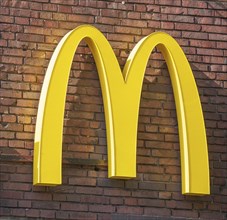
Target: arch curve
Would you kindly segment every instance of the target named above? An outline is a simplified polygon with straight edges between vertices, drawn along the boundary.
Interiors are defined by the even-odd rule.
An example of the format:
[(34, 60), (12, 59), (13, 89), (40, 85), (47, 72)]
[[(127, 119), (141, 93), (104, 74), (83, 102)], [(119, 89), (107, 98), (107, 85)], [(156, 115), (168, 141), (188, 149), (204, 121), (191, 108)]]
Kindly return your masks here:
[(34, 161), (34, 184), (41, 185), (54, 185), (61, 184), (62, 139), (64, 110), (67, 87), (71, 65), (75, 51), (82, 39), (85, 39), (94, 57), (98, 71), (103, 97), (107, 134), (109, 178), (131, 178), (136, 176), (136, 149), (138, 117), (139, 107), (142, 85), (146, 67), (150, 54), (154, 47), (158, 47), (164, 56), (169, 70), (175, 98), (179, 128), (182, 175), (182, 192), (185, 194), (209, 194), (209, 169), (206, 136), (204, 123), (200, 100), (194, 78), (189, 64), (182, 50), (175, 40), (165, 33), (157, 32), (142, 39), (134, 48), (128, 58), (122, 74), (115, 55), (110, 45), (102, 33), (92, 26), (85, 25), (77, 28), (71, 31), (63, 37), (54, 52), (47, 70), (42, 89), (38, 111), (35, 138)]

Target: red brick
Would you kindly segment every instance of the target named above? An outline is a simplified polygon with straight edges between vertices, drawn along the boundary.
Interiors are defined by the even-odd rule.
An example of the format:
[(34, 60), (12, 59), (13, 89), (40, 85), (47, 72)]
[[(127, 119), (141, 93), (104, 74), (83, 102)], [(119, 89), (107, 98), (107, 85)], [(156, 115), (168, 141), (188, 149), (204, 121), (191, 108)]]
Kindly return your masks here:
[(174, 23), (170, 22), (161, 22), (161, 28), (164, 29), (174, 29)]
[(182, 6), (191, 7), (198, 8), (202, 8), (203, 9), (207, 8), (208, 3), (203, 1), (199, 1), (195, 2), (191, 0), (187, 1), (189, 0), (183, 0), (182, 2)]
[(171, 193), (169, 192), (159, 192), (159, 198), (162, 199), (171, 199)]
[(126, 206), (122, 206), (117, 208), (117, 213), (129, 214), (142, 215), (143, 213), (143, 208), (141, 207), (134, 207)]
[(28, 183), (31, 183), (32, 179), (32, 177), (28, 174), (22, 174), (24, 175), (18, 174), (14, 174), (10, 175), (10, 178), (12, 182)]
[(201, 218), (208, 219), (224, 219), (225, 217), (226, 216), (222, 213), (217, 212), (213, 212), (209, 211), (211, 212), (200, 212)]
[(117, 33), (131, 34), (136, 35), (141, 34), (141, 30), (133, 27), (126, 27), (116, 26), (115, 31)]
[(175, 25), (175, 28), (180, 30), (195, 31), (200, 31), (202, 27), (201, 26), (201, 25), (192, 24), (178, 23)]
[(16, 122), (16, 116), (14, 115), (2, 115), (2, 121), (5, 122)]
[(160, 182), (160, 183), (145, 182), (141, 182), (140, 184), (139, 182), (139, 188), (142, 189), (148, 189), (152, 190), (150, 189), (161, 191), (165, 190), (165, 184)]
[(167, 158), (172, 157), (170, 158), (174, 157), (177, 157), (178, 153), (176, 151), (168, 150), (154, 150), (156, 149), (152, 150), (152, 154), (153, 156), (162, 157), (169, 157)]
[(58, 11), (62, 13), (71, 13), (72, 11), (72, 7), (70, 6), (58, 5)]
[(10, 190), (16, 189), (20, 191), (29, 191), (31, 190), (31, 186), (30, 184), (22, 183), (6, 183), (3, 185), (3, 189), (8, 190), (12, 189)]
[(146, 206), (159, 207), (163, 207), (165, 203), (164, 204), (164, 200), (148, 199), (138, 199), (138, 205), (141, 206)]
[(179, 0), (175, 0), (177, 1), (173, 0), (172, 1), (166, 0), (157, 0), (157, 3), (161, 5), (172, 5), (170, 6), (174, 5), (178, 6), (176, 5), (180, 6), (181, 5), (181, 1)]
[(56, 218), (59, 219), (69, 219), (69, 213), (65, 211), (56, 211)]
[(3, 206), (0, 210), (1, 217), (2, 216), (10, 216), (11, 210), (12, 209), (7, 208), (3, 208)]
[(165, 208), (159, 208), (151, 207), (147, 207), (145, 208), (144, 209), (144, 213), (145, 215), (154, 216), (170, 216), (171, 211), (169, 209)]
[(44, 22), (45, 21), (41, 19), (31, 18), (30, 19), (30, 25), (35, 26), (43, 26)]
[(111, 197), (110, 200), (110, 204), (115, 205), (123, 205), (123, 200), (124, 202), (123, 198), (117, 198), (119, 197), (115, 198), (117, 197)]
[(74, 5), (75, 4), (74, 0), (68, 0), (67, 2), (63, 2), (60, 0), (51, 0), (50, 2), (54, 4), (58, 4), (67, 5)]
[(178, 159), (170, 159), (166, 158), (163, 158), (159, 159), (159, 164), (162, 165), (176, 165), (176, 166), (180, 164), (178, 163), (180, 163)]
[[(58, 202), (54, 202), (54, 204), (51, 200), (51, 202), (38, 201), (34, 201), (33, 203), (32, 201), (32, 206), (33, 208), (42, 209), (58, 210), (60, 207), (60, 203)], [(46, 210), (48, 214), (48, 212), (50, 210)]]
[(5, 199), (3, 198), (10, 199), (16, 199), (14, 200), (19, 199), (23, 199), (23, 192), (11, 190), (12, 191), (2, 191), (1, 194), (1, 199)]
[(14, 114), (27, 115), (36, 115), (37, 111), (36, 113), (36, 109), (30, 108), (24, 108), (14, 107), (10, 107), (10, 113)]
[[(4, 181), (8, 181), (9, 179), (9, 175), (7, 174), (0, 173), (0, 178), (2, 182)], [(3, 141), (2, 140), (2, 142), (3, 142)], [(1, 144), (1, 146), (2, 146), (2, 145)]]
[(26, 210), (19, 208), (15, 209), (17, 208), (15, 208), (11, 209), (11, 211), (12, 215), (16, 216), (20, 216), (25, 217)]
[(6, 16), (2, 15), (0, 17), (1, 22), (4, 23), (13, 23), (14, 21), (14, 17), (10, 16)]
[(212, 49), (214, 48), (210, 49), (202, 49), (198, 48), (197, 50), (197, 54), (203, 54), (204, 55), (209, 54), (211, 56), (223, 56), (223, 51)]
[(195, 8), (197, 9), (193, 8), (188, 8), (188, 12), (187, 13), (191, 15), (202, 16), (212, 16), (213, 13), (212, 10), (207, 9)]
[(166, 201), (166, 207), (170, 208), (179, 209), (185, 209), (183, 210), (187, 209), (191, 210), (192, 208), (192, 204), (188, 202), (188, 203), (180, 201)]
[(1, 139), (14, 139), (15, 137), (15, 133), (14, 132), (6, 131), (1, 131), (0, 136)]
[(52, 14), (53, 16), (52, 12), (48, 12), (42, 11), (40, 14), (40, 18), (43, 19), (52, 19)]
[(34, 100), (32, 99), (38, 100), (40, 96), (40, 93), (34, 92), (23, 92), (23, 98), (26, 99), (31, 99)]
[(9, 9), (5, 7), (1, 7), (0, 10), (0, 14), (2, 15), (5, 14), (3, 15), (8, 15), (9, 13)]
[(139, 20), (135, 20), (129, 19), (131, 20), (122, 20), (122, 24), (123, 26), (138, 27), (139, 26), (143, 28), (143, 27), (147, 27), (147, 22), (145, 21)]
[(125, 190), (112, 188), (104, 188), (104, 195), (113, 196), (130, 196), (130, 192)]
[(142, 172), (147, 173), (163, 173), (164, 170), (163, 167), (155, 166), (151, 166), (139, 165), (138, 168), (138, 172), (140, 172), (144, 173)]
[[(73, 6), (72, 8), (72, 12), (75, 14), (93, 15), (97, 15), (95, 16), (99, 15), (99, 11), (100, 11), (100, 13), (104, 16), (106, 15), (104, 14), (103, 13), (103, 9), (101, 10), (98, 10), (102, 7), (95, 8), (83, 7), (78, 6)], [(109, 12), (108, 17), (110, 17), (113, 15), (110, 13)], [(101, 3), (103, 2), (97, 2), (97, 4)], [(120, 16), (120, 13), (117, 15)], [(108, 10), (108, 12), (110, 11), (112, 10)], [(116, 12), (115, 10), (112, 11)], [(75, 3), (73, 4), (75, 5)]]
[(135, 198), (125, 198), (124, 201), (125, 206), (126, 205), (133, 206), (138, 206), (138, 200)]
[(17, 40), (26, 42), (30, 41), (28, 42), (33, 42), (37, 43), (40, 42), (44, 42), (44, 37), (43, 35), (27, 34), (18, 33), (16, 36), (17, 38)]
[(97, 218), (95, 213), (91, 213), (79, 212), (70, 212), (70, 219), (83, 219), (96, 220)]
[(104, 189), (100, 188), (95, 187), (97, 188), (91, 187), (77, 187), (76, 192), (80, 194), (80, 193), (83, 194), (88, 194), (101, 195), (103, 194), (103, 190)]
[(173, 210), (172, 213), (173, 216), (178, 217), (184, 217), (188, 218), (189, 217), (194, 218), (198, 218), (198, 212), (193, 211), (179, 210)]
[(39, 2), (30, 2), (29, 6), (31, 9), (38, 10), (42, 10), (42, 6), (41, 2), (37, 3)]
[(176, 14), (174, 15), (182, 14), (186, 14), (187, 9), (182, 7), (162, 7), (161, 10), (162, 15), (163, 13), (170, 14)]
[(157, 159), (152, 157), (150, 157), (138, 156), (137, 160), (137, 164), (146, 164), (144, 165), (148, 164), (153, 165), (157, 164)]
[(189, 38), (190, 40), (192, 39), (194, 39), (201, 40), (199, 39), (208, 40), (208, 35), (207, 33), (197, 32), (184, 31), (182, 34), (183, 37), (185, 38)]
[(29, 84), (23, 83), (14, 82), (6, 83), (3, 82), (1, 85), (2, 85), (2, 88), (10, 89), (15, 90), (30, 90), (30, 88)]
[(47, 218), (55, 218), (55, 211), (53, 210), (41, 210), (40, 215), (40, 217)]
[(108, 197), (98, 196), (83, 195), (80, 200), (82, 203), (86, 203), (99, 204), (109, 204), (109, 199)]
[(15, 19), (15, 23), (17, 24), (28, 25), (29, 23), (29, 18), (16, 17)]
[[(70, 21), (81, 22), (92, 23), (94, 22), (94, 18), (93, 16), (83, 15), (69, 14), (71, 15), (69, 15), (67, 20)], [(102, 18), (103, 20), (103, 17)]]
[(51, 200), (51, 194), (45, 193), (38, 193), (30, 192), (26, 192), (24, 193), (24, 197), (25, 199), (34, 200), (44, 200), (42, 201), (47, 200)]
[(87, 204), (83, 204), (69, 203), (61, 203), (61, 209), (64, 210), (80, 211), (88, 211), (88, 206)]
[(17, 58), (19, 57), (15, 57), (3, 56), (2, 59), (2, 63), (6, 63), (13, 64), (11, 63), (16, 64), (18, 64), (16, 65), (22, 64), (22, 58), (21, 57)]
[(79, 177), (81, 178), (75, 177), (77, 178), (69, 178), (69, 184), (75, 185), (90, 186), (95, 186), (96, 184), (96, 179), (91, 179), (85, 178)]
[(57, 11), (57, 5), (53, 4), (43, 4), (42, 7), (43, 5), (43, 10), (46, 11)]
[[(59, 21), (60, 20), (64, 21), (67, 20), (67, 15), (62, 13), (53, 13), (53, 19)], [(57, 30), (53, 30), (52, 33), (56, 33), (56, 32), (60, 33), (63, 31), (58, 29)], [(64, 32), (65, 34), (65, 31)], [(58, 34), (57, 35), (58, 37)]]
[(217, 40), (215, 41), (219, 40), (217, 41), (222, 41), (226, 42), (227, 40), (227, 36), (226, 35), (213, 33), (211, 35), (209, 32), (209, 40)]
[(48, 28), (57, 28), (58, 26), (58, 22), (56, 21), (51, 21), (47, 20), (45, 21), (44, 22), (44, 26)]
[(29, 217), (33, 217), (37, 218), (40, 217), (40, 211), (35, 209), (26, 209), (26, 216)]
[(106, 212), (111, 213), (115, 211), (115, 208), (113, 206), (109, 205), (89, 205), (89, 211), (92, 212), (99, 212), (103, 213), (101, 212)]
[(7, 200), (2, 199), (0, 200), (1, 206), (2, 207), (17, 207), (17, 201), (15, 200), (11, 200), (7, 199)]

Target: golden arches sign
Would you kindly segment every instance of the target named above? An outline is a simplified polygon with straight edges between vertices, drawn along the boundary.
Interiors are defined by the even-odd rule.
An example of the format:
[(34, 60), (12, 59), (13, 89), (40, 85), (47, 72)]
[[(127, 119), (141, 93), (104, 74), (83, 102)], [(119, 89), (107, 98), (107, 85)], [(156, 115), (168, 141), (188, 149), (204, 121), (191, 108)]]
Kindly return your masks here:
[(83, 25), (71, 31), (64, 36), (56, 48), (52, 57), (46, 73), (39, 103), (35, 136), (34, 161), (34, 185), (56, 185), (61, 184), (62, 174), (62, 141), (64, 110), (67, 87), (70, 70), (75, 52), (82, 39), (86, 41), (94, 57), (97, 67), (103, 96), (107, 134), (108, 156), (108, 173), (110, 178), (131, 178), (136, 177), (136, 148), (138, 116), (142, 85), (146, 67), (151, 52), (156, 45), (162, 53), (167, 64), (170, 75), (176, 104), (180, 141), (182, 180), (182, 194), (209, 194), (209, 167), (206, 137), (203, 115), (200, 100), (195, 82), (190, 66), (184, 53), (175, 40), (167, 34), (159, 32), (154, 33), (140, 40), (131, 53), (128, 58), (122, 74), (121, 70), (115, 55), (110, 45), (104, 35), (95, 28), (87, 25)]

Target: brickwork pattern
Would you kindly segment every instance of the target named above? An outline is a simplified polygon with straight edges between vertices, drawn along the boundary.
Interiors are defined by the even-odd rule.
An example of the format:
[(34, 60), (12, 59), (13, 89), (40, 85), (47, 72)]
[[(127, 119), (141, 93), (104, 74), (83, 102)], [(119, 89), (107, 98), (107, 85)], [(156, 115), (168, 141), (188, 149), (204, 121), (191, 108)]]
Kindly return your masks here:
[[(114, 1), (76, 0), (22, 0), (0, 0), (0, 77), (1, 81), (0, 96), (0, 155), (1, 159), (0, 170), (0, 216), (15, 218), (66, 219), (145, 219), (227, 219), (227, 214), (227, 59), (227, 28), (226, 23), (227, 1), (157, 0), (118, 0)], [(174, 99), (169, 74), (161, 54), (156, 50), (151, 55), (144, 80), (142, 94), (138, 128), (137, 178), (130, 180), (112, 180), (107, 178), (107, 168), (106, 164), (107, 154), (105, 126), (102, 96), (97, 71), (91, 52), (83, 42), (76, 52), (69, 81), (65, 111), (63, 151), (63, 185), (55, 187), (38, 187), (32, 185), (32, 162), (34, 133), (39, 96), (46, 69), (54, 49), (61, 38), (70, 30), (82, 24), (90, 24), (95, 26), (106, 36), (113, 48), (122, 68), (131, 50), (141, 38), (155, 31), (163, 31), (169, 33), (178, 41), (188, 58), (194, 74), (201, 98), (207, 132), (211, 180), (211, 195), (202, 197), (188, 196), (181, 195), (181, 182), (178, 131)]]

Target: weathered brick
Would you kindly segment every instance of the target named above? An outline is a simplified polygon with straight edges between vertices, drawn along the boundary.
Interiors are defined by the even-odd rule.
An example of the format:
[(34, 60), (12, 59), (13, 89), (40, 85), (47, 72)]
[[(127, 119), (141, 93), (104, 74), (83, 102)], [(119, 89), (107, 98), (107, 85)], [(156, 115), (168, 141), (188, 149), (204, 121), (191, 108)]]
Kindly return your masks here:
[(96, 184), (96, 179), (86, 178), (81, 178), (83, 177), (78, 178), (77, 176), (76, 178), (72, 177), (74, 178), (69, 178), (69, 184), (77, 185), (88, 186), (95, 186)]
[(32, 177), (28, 174), (22, 174), (24, 175), (18, 174), (14, 174), (10, 175), (10, 180), (13, 182), (17, 182), (21, 183), (25, 182), (30, 183), (32, 182)]
[(147, 207), (144, 208), (144, 213), (145, 215), (154, 216), (170, 216), (171, 211), (169, 209), (165, 208), (148, 207)]
[(119, 180), (105, 179), (98, 179), (97, 185), (103, 187), (119, 187), (123, 188), (124, 186), (124, 182), (123, 180)]
[(16, 200), (12, 200), (6, 199), (8, 200), (1, 199), (0, 201), (1, 207), (12, 207), (10, 208), (15, 207), (17, 207), (17, 201)]
[(104, 189), (100, 188), (95, 187), (97, 188), (91, 187), (77, 187), (76, 192), (80, 194), (80, 193), (83, 194), (90, 194), (99, 195), (103, 194), (103, 190)]
[(143, 213), (143, 208), (141, 207), (136, 207), (126, 206), (122, 206), (117, 208), (117, 213), (129, 214), (142, 215)]
[(13, 123), (11, 122), (16, 122), (16, 116), (14, 115), (2, 115), (2, 121), (5, 122), (10, 122)]
[(44, 42), (44, 37), (43, 35), (31, 34), (18, 33), (16, 36), (18, 41), (22, 41), (26, 42), (30, 41), (28, 42), (33, 42), (37, 43), (40, 42)]
[(80, 200), (82, 203), (86, 203), (99, 204), (109, 204), (109, 200), (110, 201), (108, 197), (98, 196), (92, 195), (94, 196), (86, 195), (82, 195)]
[(92, 212), (102, 212), (100, 213), (104, 212), (111, 213), (115, 211), (115, 210), (114, 206), (108, 205), (101, 205), (95, 204), (97, 205), (89, 205), (89, 211)]
[(7, 190), (11, 190), (16, 189), (20, 191), (30, 191), (31, 189), (31, 185), (26, 183), (6, 183), (3, 185), (3, 189)]
[(28, 25), (29, 23), (29, 18), (16, 17), (15, 19), (15, 23), (17, 24)]
[(22, 64), (22, 59), (20, 56), (19, 58), (15, 57), (3, 56), (2, 59), (2, 63), (7, 63), (5, 64), (9, 63), (10, 65), (10, 63), (17, 64), (17, 65)]
[(209, 211), (211, 212), (200, 212), (201, 217), (205, 219), (224, 219), (226, 216), (222, 213), (217, 212), (213, 212)]
[(15, 199), (13, 200), (19, 199), (23, 199), (23, 192), (11, 190), (12, 191), (1, 191), (1, 199), (5, 199), (4, 198), (8, 200), (9, 199)]
[(104, 188), (104, 195), (113, 196), (130, 196), (130, 192), (125, 190), (114, 188)]
[(70, 212), (69, 214), (70, 218), (68, 219), (83, 219), (96, 220), (97, 218), (96, 219), (96, 215), (95, 213), (77, 212)]
[(25, 217), (26, 210), (24, 209), (18, 208), (15, 208), (11, 209), (11, 212), (13, 216), (17, 216), (20, 217), (18, 216)]
[(190, 211), (184, 210), (173, 210), (172, 213), (173, 216), (178, 217), (184, 217), (188, 218), (190, 216), (192, 218), (198, 218), (198, 212), (191, 210)]
[(159, 207), (163, 207), (165, 203), (164, 200), (148, 199), (138, 199), (138, 205), (141, 206), (146, 206)]
[(188, 203), (180, 201), (181, 202), (177, 201), (166, 201), (166, 207), (170, 208), (181, 209), (185, 209), (183, 210), (188, 209), (192, 210), (190, 209), (192, 209), (192, 205), (189, 201)]
[(35, 209), (26, 209), (26, 216), (29, 217), (33, 217), (37, 218), (40, 217), (40, 211)]

